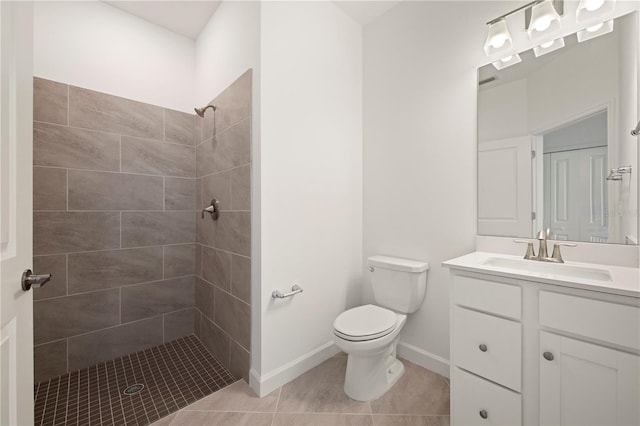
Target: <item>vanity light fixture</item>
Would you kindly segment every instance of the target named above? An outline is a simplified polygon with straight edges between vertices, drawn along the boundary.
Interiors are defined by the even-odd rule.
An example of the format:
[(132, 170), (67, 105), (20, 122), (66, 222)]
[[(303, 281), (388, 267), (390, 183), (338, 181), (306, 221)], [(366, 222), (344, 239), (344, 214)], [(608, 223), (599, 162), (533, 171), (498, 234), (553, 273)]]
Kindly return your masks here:
[(612, 32), (614, 28), (614, 24), (613, 19), (605, 22), (595, 24), (583, 30), (577, 32), (577, 38), (578, 42), (583, 42), (597, 37)]
[(492, 65), (498, 70), (500, 70), (516, 64), (521, 62), (521, 57), (517, 54), (513, 54), (508, 56), (507, 56), (497, 61), (492, 62)]
[(527, 31), (530, 39), (535, 40), (559, 29), (561, 25), (561, 18), (559, 14), (556, 10), (551, 0), (543, 0), (543, 1), (535, 4), (531, 9), (531, 19)]
[(564, 47), (565, 45), (564, 38), (563, 37), (547, 42), (543, 43), (538, 46), (533, 48), (535, 56), (538, 57), (551, 52), (555, 51)]
[(581, 0), (576, 11), (576, 20), (579, 22), (586, 22), (596, 19), (604, 20), (608, 15), (612, 13), (615, 7), (615, 0)]
[(488, 24), (489, 26), (489, 32), (484, 47), (485, 53), (489, 56), (493, 54), (511, 49), (512, 45), (512, 40), (508, 30), (506, 22), (504, 18), (500, 18), (496, 21)]

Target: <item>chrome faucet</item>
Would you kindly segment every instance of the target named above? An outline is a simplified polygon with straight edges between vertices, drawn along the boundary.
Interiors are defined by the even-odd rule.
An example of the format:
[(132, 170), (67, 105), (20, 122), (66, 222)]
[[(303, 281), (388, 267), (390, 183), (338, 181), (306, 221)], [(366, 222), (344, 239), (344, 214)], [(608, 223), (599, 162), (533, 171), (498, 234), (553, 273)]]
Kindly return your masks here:
[(526, 240), (513, 240), (517, 243), (527, 243), (527, 250), (524, 259), (529, 260), (557, 263), (564, 263), (560, 250), (561, 246), (575, 247), (576, 243), (568, 243), (558, 242), (554, 243), (552, 255), (549, 258), (547, 247), (547, 241), (550, 237), (551, 233), (549, 228), (538, 232), (537, 237), (539, 244), (538, 254), (536, 256), (533, 246), (533, 242)]

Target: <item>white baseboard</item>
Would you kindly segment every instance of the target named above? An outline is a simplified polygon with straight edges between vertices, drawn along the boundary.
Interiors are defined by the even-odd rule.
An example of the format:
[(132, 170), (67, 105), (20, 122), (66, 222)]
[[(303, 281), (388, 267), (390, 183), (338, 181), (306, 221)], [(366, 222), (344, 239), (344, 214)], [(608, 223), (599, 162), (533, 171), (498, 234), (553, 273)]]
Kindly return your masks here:
[(397, 352), (399, 357), (404, 358), (422, 367), (437, 373), (448, 378), (450, 374), (450, 365), (448, 360), (417, 347), (403, 342), (398, 342)]
[(282, 366), (268, 373), (261, 376), (252, 368), (250, 372), (250, 386), (259, 397), (263, 397), (325, 361), (340, 352), (336, 345), (332, 341), (327, 343)]

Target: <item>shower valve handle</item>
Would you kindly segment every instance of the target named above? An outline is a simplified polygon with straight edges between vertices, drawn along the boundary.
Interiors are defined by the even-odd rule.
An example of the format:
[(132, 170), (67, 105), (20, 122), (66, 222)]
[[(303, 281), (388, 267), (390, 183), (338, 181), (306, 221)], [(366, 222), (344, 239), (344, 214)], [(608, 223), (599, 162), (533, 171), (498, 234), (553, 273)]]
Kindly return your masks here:
[(209, 206), (202, 210), (201, 215), (202, 218), (204, 218), (206, 212), (210, 214), (211, 214), (213, 220), (217, 220), (219, 216), (219, 201), (215, 198), (211, 200), (210, 206)]

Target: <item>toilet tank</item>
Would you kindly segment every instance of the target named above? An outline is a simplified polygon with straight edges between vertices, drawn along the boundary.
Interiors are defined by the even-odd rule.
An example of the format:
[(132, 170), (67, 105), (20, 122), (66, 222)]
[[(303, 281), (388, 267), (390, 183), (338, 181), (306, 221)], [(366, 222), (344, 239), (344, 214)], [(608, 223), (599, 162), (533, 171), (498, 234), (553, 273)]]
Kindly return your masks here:
[(425, 262), (378, 255), (368, 258), (373, 294), (377, 305), (387, 308), (399, 313), (413, 313), (421, 306), (426, 292), (426, 280), (429, 264)]

